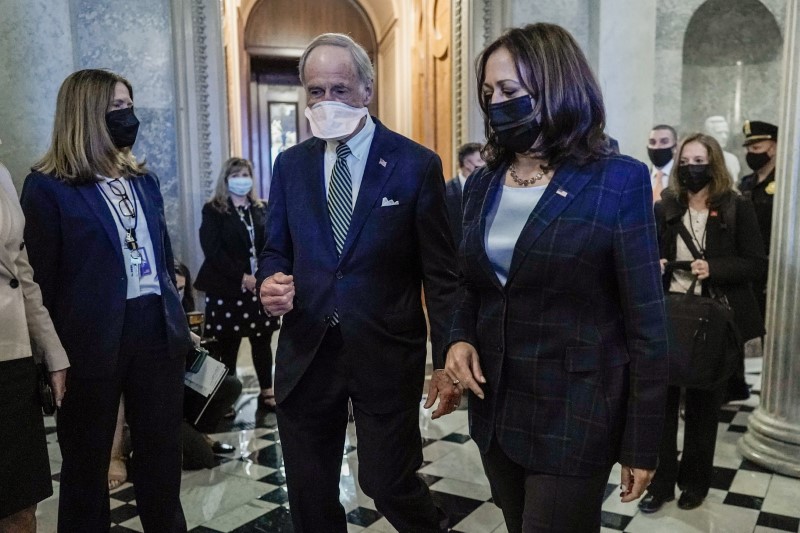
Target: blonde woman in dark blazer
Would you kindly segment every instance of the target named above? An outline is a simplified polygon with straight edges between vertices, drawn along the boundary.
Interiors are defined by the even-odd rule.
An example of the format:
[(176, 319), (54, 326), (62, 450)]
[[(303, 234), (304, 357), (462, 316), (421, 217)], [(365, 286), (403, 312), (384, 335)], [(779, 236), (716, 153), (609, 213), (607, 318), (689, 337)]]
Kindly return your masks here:
[(35, 512), (37, 503), (53, 493), (52, 489), (43, 420), (36, 394), (36, 371), (33, 358), (44, 359), (49, 370), (55, 398), (59, 405), (64, 393), (68, 359), (59, 341), (48, 313), (43, 305), (39, 287), (33, 280), (33, 275), (23, 243), (24, 219), (11, 178), (6, 168), (0, 163), (0, 317), (0, 438), (0, 531), (36, 532)]

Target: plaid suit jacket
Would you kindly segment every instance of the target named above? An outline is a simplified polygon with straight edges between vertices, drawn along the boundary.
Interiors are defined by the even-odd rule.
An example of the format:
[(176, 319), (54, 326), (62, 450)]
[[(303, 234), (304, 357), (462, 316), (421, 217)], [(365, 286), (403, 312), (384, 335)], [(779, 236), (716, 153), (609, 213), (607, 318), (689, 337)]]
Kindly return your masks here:
[(506, 286), (501, 286), (485, 252), (486, 217), (508, 167), (482, 171), (471, 178), (464, 193), (463, 239), (459, 252), (462, 281), (449, 342), (465, 341), (475, 345), (486, 380), (484, 401), (470, 396), (470, 432), (483, 453), (495, 437), (509, 458), (528, 469), (558, 475), (590, 475), (618, 461), (630, 467), (656, 468), (667, 385), (667, 343), (665, 311), (648, 169), (641, 163), (625, 156), (614, 155), (580, 167), (568, 161), (560, 166), (526, 223), (516, 244)]

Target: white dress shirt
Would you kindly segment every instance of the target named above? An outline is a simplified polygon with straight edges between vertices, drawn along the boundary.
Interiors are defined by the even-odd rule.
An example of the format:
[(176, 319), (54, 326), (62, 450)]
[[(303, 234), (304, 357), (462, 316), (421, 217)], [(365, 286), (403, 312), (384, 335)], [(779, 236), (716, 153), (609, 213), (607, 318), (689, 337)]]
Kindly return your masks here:
[(661, 189), (666, 189), (669, 184), (669, 177), (671, 173), (674, 162), (674, 157), (667, 164), (660, 168), (653, 167), (651, 171), (651, 185), (654, 190), (655, 188), (655, 179), (658, 171), (660, 170), (663, 174), (662, 178)]
[[(351, 174), (352, 194), (352, 205), (354, 209), (363, 178), (366, 162), (375, 131), (375, 124), (371, 117), (367, 114), (365, 124), (361, 130), (346, 143), (351, 150), (351, 154), (347, 156), (347, 163)], [(326, 149), (324, 159), (324, 168), (326, 199), (328, 194), (331, 176), (337, 157), (336, 149), (340, 141), (326, 141)]]

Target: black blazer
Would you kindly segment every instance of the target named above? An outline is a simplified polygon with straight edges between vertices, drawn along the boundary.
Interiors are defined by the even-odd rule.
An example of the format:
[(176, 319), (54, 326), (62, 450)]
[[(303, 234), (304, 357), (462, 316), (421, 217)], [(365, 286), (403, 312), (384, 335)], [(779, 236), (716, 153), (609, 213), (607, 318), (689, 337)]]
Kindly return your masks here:
[[(229, 198), (228, 203), (228, 212), (221, 213), (209, 203), (205, 204), (202, 211), (202, 220), (199, 232), (201, 246), (205, 257), (194, 283), (196, 289), (213, 295), (225, 297), (241, 297), (242, 276), (250, 271), (250, 246), (247, 228), (242, 222), (236, 209)], [(253, 220), (256, 252), (260, 253), (266, 240), (265, 233), (266, 205), (259, 207), (251, 204), (250, 211)]]
[[(726, 295), (735, 315), (735, 321), (744, 340), (762, 336), (765, 332), (759, 309), (750, 284), (765, 278), (767, 270), (767, 260), (754, 209), (751, 202), (737, 193), (731, 191), (717, 207), (711, 206), (707, 223), (705, 256), (709, 266), (709, 276), (705, 282), (714, 286)], [(668, 189), (662, 193), (662, 199), (654, 205), (658, 228), (661, 257), (671, 261), (676, 257), (677, 241), (680, 237), (677, 229), (688, 207), (681, 205), (673, 192)], [(736, 207), (735, 229), (731, 230), (726, 222), (726, 212), (735, 201)], [(663, 285), (665, 291), (669, 290), (671, 275), (664, 274)]]
[(486, 217), (502, 185), (507, 165), (470, 176), (464, 191), (464, 236), (458, 256), (463, 278), (449, 341), (467, 341), (476, 347), (486, 381), (484, 401), (469, 395), (470, 433), (484, 454), (495, 439), (511, 460), (531, 470), (559, 475), (590, 475), (618, 461), (627, 466), (652, 469), (657, 465), (667, 386), (667, 344), (666, 321), (649, 175), (643, 163), (616, 154), (581, 167), (566, 161), (556, 171), (517, 239), (506, 286), (500, 284), (485, 250)]
[[(26, 218), (25, 239), (35, 280), (41, 287), (43, 299), (71, 363), (70, 374), (84, 379), (110, 376), (115, 370), (123, 328), (127, 294), (127, 277), (115, 220), (100, 192), (94, 184), (74, 186), (52, 176), (33, 171), (25, 180), (20, 201)], [(170, 357), (185, 357), (191, 347), (187, 322), (175, 284), (173, 253), (165, 221), (163, 201), (155, 175), (147, 174), (130, 180), (140, 202), (139, 206), (146, 218), (156, 258), (153, 262), (157, 265)]]
[(278, 271), (293, 275), (296, 293), (293, 309), (284, 316), (276, 357), (275, 400), (282, 403), (303, 376), (322, 341), (335, 308), (338, 312), (345, 350), (359, 360), (349, 371), (353, 388), (370, 401), (375, 413), (394, 413), (418, 404), (424, 381), (427, 331), (420, 290), (424, 287), (435, 366), (442, 367), (445, 342), (456, 287), (455, 254), (448, 226), (441, 161), (434, 152), (392, 131), (373, 118), (377, 123), (341, 257), (337, 254), (326, 201), (324, 173), (325, 142), (314, 137), (281, 153), (274, 164), (267, 223), (267, 243), (260, 258), (259, 282)]
[(462, 187), (457, 176), (446, 182), (446, 200), (449, 222), (454, 244), (457, 250), (460, 244), (462, 237)]

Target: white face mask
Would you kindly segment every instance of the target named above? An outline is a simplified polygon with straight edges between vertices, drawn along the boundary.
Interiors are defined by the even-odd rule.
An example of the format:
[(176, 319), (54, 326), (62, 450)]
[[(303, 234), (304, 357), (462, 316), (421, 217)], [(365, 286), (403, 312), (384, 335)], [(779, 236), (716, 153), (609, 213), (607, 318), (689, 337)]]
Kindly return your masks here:
[(363, 118), (368, 115), (367, 107), (356, 108), (340, 102), (330, 101), (323, 101), (305, 109), (305, 116), (309, 121), (312, 132), (315, 137), (325, 140), (341, 140), (351, 135), (356, 129)]
[(228, 178), (228, 189), (230, 193), (239, 196), (246, 196), (251, 190), (253, 186), (253, 182), (252, 178), (248, 177), (232, 177), (234, 176)]

